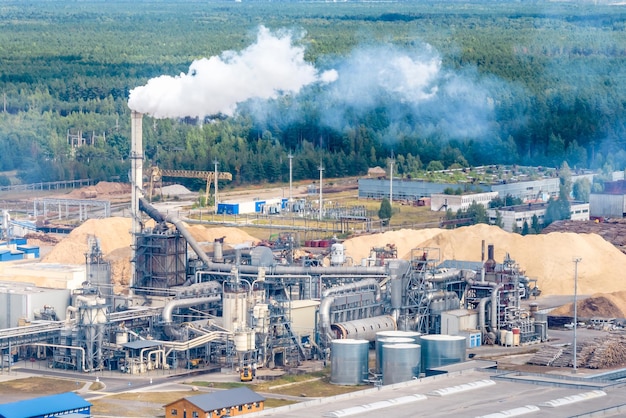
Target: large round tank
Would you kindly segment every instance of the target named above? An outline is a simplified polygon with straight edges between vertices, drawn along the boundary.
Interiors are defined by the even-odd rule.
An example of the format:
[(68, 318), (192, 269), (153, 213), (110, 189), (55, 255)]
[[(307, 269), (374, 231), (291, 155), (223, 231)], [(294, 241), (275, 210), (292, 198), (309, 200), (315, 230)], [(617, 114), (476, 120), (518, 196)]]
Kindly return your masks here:
[(340, 266), (344, 264), (345, 260), (344, 245), (340, 243), (335, 243), (331, 245), (331, 265), (336, 266)]
[(384, 361), (383, 346), (385, 345), (404, 344), (408, 344), (415, 343), (415, 340), (413, 338), (405, 337), (379, 337), (377, 334), (375, 346), (376, 356), (376, 371), (382, 374), (382, 365)]
[(331, 377), (330, 381), (332, 384), (345, 385), (356, 385), (363, 384), (367, 378), (368, 372), (368, 362), (369, 342), (365, 340), (341, 339), (331, 341)]
[(420, 373), (421, 351), (420, 345), (413, 343), (400, 343), (398, 344), (383, 344), (383, 361), (382, 365), (383, 385), (387, 385), (411, 380), (415, 377), (418, 377)]
[(421, 340), (422, 368), (425, 370), (465, 361), (466, 355), (466, 337), (462, 336), (438, 335), (422, 335)]
[(223, 311), (222, 315), (223, 319), (223, 327), (230, 331), (235, 331), (246, 328), (247, 322), (247, 292), (243, 291), (228, 291), (225, 289), (222, 303)]
[(412, 338), (416, 344), (420, 344), (420, 339), (421, 333), (416, 331), (390, 330), (392, 331), (380, 331), (376, 333), (376, 341), (380, 338), (394, 337), (399, 338)]
[(244, 352), (254, 350), (255, 346), (255, 331), (241, 331), (239, 332), (235, 332), (234, 336), (234, 340), (235, 350), (239, 352)]

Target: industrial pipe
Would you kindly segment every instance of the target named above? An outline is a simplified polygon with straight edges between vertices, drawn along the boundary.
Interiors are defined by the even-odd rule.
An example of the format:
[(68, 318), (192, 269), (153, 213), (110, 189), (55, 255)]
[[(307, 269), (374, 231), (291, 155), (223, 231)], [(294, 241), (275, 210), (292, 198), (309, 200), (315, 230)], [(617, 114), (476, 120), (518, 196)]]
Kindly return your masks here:
[(178, 339), (182, 337), (182, 332), (173, 327), (172, 320), (172, 313), (175, 308), (187, 307), (209, 303), (216, 302), (221, 300), (221, 295), (214, 295), (210, 296), (198, 298), (181, 299), (173, 300), (167, 303), (163, 309), (162, 314), (162, 318), (165, 325), (164, 330), (167, 335), (172, 338)]
[(319, 316), (320, 320), (320, 332), (324, 339), (330, 339), (331, 335), (330, 313), (330, 309), (335, 300), (334, 295), (337, 295), (347, 293), (357, 293), (357, 291), (370, 291), (375, 293), (375, 300), (379, 302), (381, 295), (377, 279), (366, 279), (358, 282), (346, 284), (327, 289), (322, 293), (322, 300), (320, 304)]
[[(287, 266), (279, 265), (271, 267), (264, 267), (268, 275), (295, 274), (322, 275), (320, 274), (333, 275), (379, 275), (386, 274), (386, 266), (373, 267), (349, 266), (345, 267), (341, 266), (330, 267), (308, 266)], [(174, 225), (187, 241), (196, 254), (205, 264), (208, 270), (230, 272), (232, 265), (223, 263), (214, 263), (205, 253), (180, 219), (170, 214), (164, 216), (144, 198), (139, 198), (139, 208), (158, 223), (164, 222), (168, 222)], [(247, 273), (256, 274), (261, 266), (241, 265), (237, 267), (241, 273)]]

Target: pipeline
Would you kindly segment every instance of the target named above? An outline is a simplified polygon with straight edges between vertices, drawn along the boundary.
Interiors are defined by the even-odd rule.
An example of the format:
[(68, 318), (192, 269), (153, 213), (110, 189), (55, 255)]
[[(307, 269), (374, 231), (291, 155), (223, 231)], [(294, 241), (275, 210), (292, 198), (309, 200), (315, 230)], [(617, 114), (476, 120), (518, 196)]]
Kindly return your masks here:
[[(139, 198), (139, 208), (149, 216), (157, 223), (168, 222), (174, 225), (187, 241), (196, 254), (205, 264), (208, 270), (230, 272), (232, 265), (228, 264), (212, 262), (210, 258), (205, 253), (180, 219), (172, 215), (163, 215), (144, 198)], [(383, 266), (377, 267), (363, 267), (359, 266), (351, 267), (345, 267), (337, 266), (333, 267), (305, 266), (287, 266), (279, 265), (271, 267), (264, 267), (268, 275), (279, 274), (299, 274), (318, 275), (325, 274), (329, 275), (336, 274), (344, 274), (361, 275), (366, 274), (373, 275), (386, 273), (387, 268)], [(238, 267), (241, 273), (249, 273), (254, 274), (258, 273), (260, 266), (240, 265)]]
[(319, 310), (320, 326), (320, 333), (325, 340), (329, 340), (332, 339), (330, 319), (330, 309), (335, 300), (334, 296), (347, 293), (355, 293), (358, 291), (371, 291), (375, 293), (375, 300), (379, 301), (381, 297), (381, 292), (376, 279), (368, 279), (357, 282), (346, 284), (327, 289), (323, 292)]
[(214, 295), (210, 296), (197, 298), (181, 299), (173, 300), (167, 303), (163, 309), (162, 313), (162, 317), (164, 324), (164, 332), (171, 338), (178, 339), (182, 338), (183, 334), (181, 331), (175, 328), (172, 322), (172, 313), (175, 308), (187, 307), (209, 303), (216, 302), (221, 300), (221, 295)]
[[(491, 330), (495, 333), (498, 329), (498, 297), (503, 285), (502, 283), (490, 282), (477, 282), (474, 280), (469, 278), (465, 281), (471, 286), (489, 286), (492, 288), (490, 296), (488, 298), (491, 304), (491, 315), (490, 324)], [(485, 307), (486, 303), (482, 303), (484, 298), (479, 301), (479, 323), (482, 315), (482, 325), (485, 329), (480, 330), (486, 333), (485, 314)], [(497, 335), (495, 335), (496, 339)]]

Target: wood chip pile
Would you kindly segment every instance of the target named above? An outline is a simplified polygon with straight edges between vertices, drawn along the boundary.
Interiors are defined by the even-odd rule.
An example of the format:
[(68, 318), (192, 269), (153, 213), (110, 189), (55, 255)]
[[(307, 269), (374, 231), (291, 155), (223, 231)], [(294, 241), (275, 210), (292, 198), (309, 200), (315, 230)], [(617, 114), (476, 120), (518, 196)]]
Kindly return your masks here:
[(404, 230), (358, 237), (345, 241), (346, 252), (357, 262), (368, 256), (372, 247), (395, 243), (398, 251), (398, 258), (410, 259), (411, 249), (418, 247), (432, 247), (440, 249), (442, 260), (481, 261), (481, 242), (494, 245), (496, 261), (502, 262), (507, 252), (517, 262), (529, 277), (538, 279), (538, 285), (544, 295), (572, 295), (574, 288), (574, 257), (583, 257), (578, 266), (578, 294), (583, 295), (626, 291), (626, 284), (623, 279), (626, 268), (626, 255), (609, 242), (596, 234), (580, 234), (565, 232), (523, 236), (507, 232), (496, 226), (481, 224), (450, 230), (433, 229), (415, 230)]

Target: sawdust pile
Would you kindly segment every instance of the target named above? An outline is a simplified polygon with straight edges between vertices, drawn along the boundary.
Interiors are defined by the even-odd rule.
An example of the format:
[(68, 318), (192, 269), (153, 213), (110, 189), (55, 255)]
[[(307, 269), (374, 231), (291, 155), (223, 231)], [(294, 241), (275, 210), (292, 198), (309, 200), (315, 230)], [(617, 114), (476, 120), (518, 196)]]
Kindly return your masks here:
[[(74, 230), (54, 247), (41, 261), (47, 263), (74, 264), (86, 264), (85, 255), (90, 251), (89, 242), (89, 237), (96, 237), (99, 241), (99, 246), (105, 260), (111, 263), (112, 278), (115, 285), (128, 285), (132, 274), (130, 259), (132, 254), (131, 247), (131, 218), (112, 217), (103, 219), (90, 219)], [(224, 242), (232, 245), (247, 242), (255, 242), (259, 240), (236, 228), (223, 227), (213, 228), (207, 228), (201, 225), (188, 226), (189, 233), (199, 242), (206, 241), (212, 242), (217, 238), (225, 237)]]
[(105, 196), (109, 197), (116, 196), (127, 195), (131, 193), (131, 187), (129, 183), (110, 182), (102, 181), (94, 185), (81, 188), (73, 191), (68, 194), (68, 197), (85, 198), (99, 198)]
[(384, 245), (395, 240), (398, 250), (398, 257), (405, 259), (410, 258), (410, 249), (418, 247), (440, 248), (441, 260), (481, 261), (481, 242), (494, 245), (496, 262), (502, 262), (507, 252), (517, 262), (529, 277), (538, 279), (538, 285), (544, 295), (573, 295), (574, 275), (573, 257), (582, 257), (582, 261), (578, 264), (578, 294), (610, 293), (626, 290), (626, 284), (622, 279), (626, 270), (626, 256), (614, 246), (596, 234), (581, 234), (558, 232), (542, 235), (521, 235), (507, 232), (496, 226), (480, 224), (451, 230), (432, 229), (420, 230), (407, 230), (354, 238), (346, 241), (345, 246), (347, 253), (356, 261), (368, 256), (372, 246)]
[[(595, 317), (610, 318), (626, 318), (626, 291), (622, 291), (611, 293), (601, 293), (595, 294), (586, 299), (577, 301), (577, 316), (581, 318), (591, 318)], [(573, 303), (569, 303), (553, 310), (550, 313), (551, 316), (574, 316)]]

